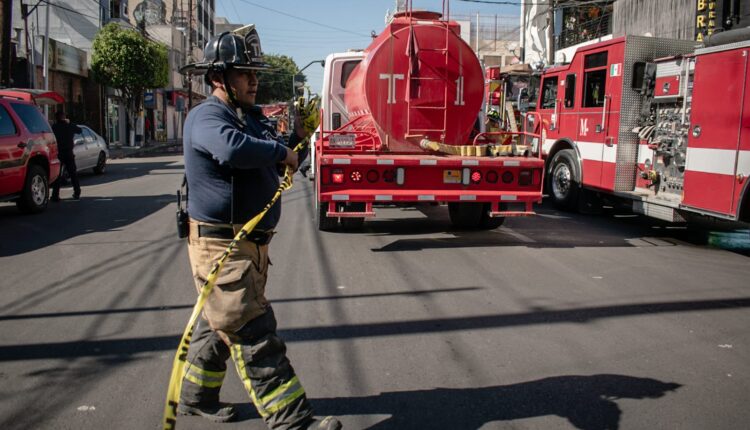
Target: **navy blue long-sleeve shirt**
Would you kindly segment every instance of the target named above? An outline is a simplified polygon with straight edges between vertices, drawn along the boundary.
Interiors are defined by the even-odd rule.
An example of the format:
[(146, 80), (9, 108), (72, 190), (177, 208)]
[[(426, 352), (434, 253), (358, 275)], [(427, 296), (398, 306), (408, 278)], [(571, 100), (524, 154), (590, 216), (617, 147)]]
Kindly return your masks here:
[[(230, 107), (215, 96), (211, 96), (190, 111), (185, 123), (183, 137), (185, 168), (189, 191), (188, 212), (191, 218), (204, 222), (223, 223), (244, 223), (257, 214), (268, 204), (279, 186), (278, 165), (286, 156), (285, 145), (258, 107), (251, 108), (242, 121)], [(257, 229), (266, 230), (274, 228), (280, 219), (281, 205), (279, 200), (260, 221)], [(288, 145), (294, 146), (300, 139), (293, 132)]]
[(79, 134), (82, 133), (82, 129), (76, 125), (63, 121), (59, 121), (52, 125), (52, 129), (58, 145), (58, 158), (74, 158), (74, 140), (75, 134)]

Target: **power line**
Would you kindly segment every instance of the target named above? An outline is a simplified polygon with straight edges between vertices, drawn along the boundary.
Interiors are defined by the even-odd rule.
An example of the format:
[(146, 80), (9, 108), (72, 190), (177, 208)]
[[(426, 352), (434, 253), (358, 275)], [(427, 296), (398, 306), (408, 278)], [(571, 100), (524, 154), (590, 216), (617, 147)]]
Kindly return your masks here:
[(506, 0), (498, 0), (494, 1), (490, 0), (458, 0), (464, 2), (490, 4), (520, 6), (524, 5), (527, 6), (551, 6), (556, 9), (558, 9), (597, 4), (606, 4), (613, 3), (615, 0), (591, 0), (575, 1), (573, 0), (561, 3), (562, 2), (554, 2), (550, 1), (546, 2), (525, 2), (521, 1), (517, 2)]
[(82, 13), (73, 9), (67, 7), (52, 3), (48, 0), (40, 0), (41, 2), (46, 4), (49, 6), (51, 6), (64, 10), (83, 16), (93, 19), (97, 20), (97, 22), (100, 18), (98, 16), (96, 17)]
[(245, 3), (266, 10), (285, 16), (305, 22), (322, 27), (331, 29), (363, 37), (369, 38), (371, 36), (368, 34), (362, 34), (341, 28), (336, 27), (324, 24), (311, 20), (293, 15), (274, 9), (270, 8), (251, 2), (247, 0), (239, 0)]

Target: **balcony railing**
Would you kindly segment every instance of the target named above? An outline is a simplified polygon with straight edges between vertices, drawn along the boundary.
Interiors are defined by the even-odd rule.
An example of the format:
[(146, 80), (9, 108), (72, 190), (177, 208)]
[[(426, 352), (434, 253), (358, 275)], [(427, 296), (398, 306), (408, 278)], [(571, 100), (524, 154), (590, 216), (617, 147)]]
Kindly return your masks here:
[(555, 39), (556, 49), (562, 49), (598, 38), (605, 35), (612, 33), (612, 13), (607, 13), (597, 18), (589, 20), (580, 24), (569, 19), (564, 22), (562, 32)]

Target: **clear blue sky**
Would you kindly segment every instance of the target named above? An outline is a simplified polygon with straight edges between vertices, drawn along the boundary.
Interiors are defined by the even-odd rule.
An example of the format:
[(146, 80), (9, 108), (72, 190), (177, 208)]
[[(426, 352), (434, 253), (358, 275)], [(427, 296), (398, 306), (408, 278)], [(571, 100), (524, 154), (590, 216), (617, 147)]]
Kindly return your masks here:
[[(227, 18), (231, 24), (255, 24), (260, 36), (263, 51), (268, 54), (280, 54), (290, 56), (300, 68), (315, 60), (324, 59), (329, 53), (345, 51), (352, 48), (364, 49), (371, 41), (370, 34), (372, 30), (379, 34), (385, 26), (386, 11), (395, 7), (395, 0), (216, 0), (216, 15)], [(450, 14), (492, 15), (520, 16), (520, 6), (492, 4), (453, 0), (450, 4)], [(319, 92), (324, 70), (317, 64), (313, 64), (304, 71), (313, 92)], [(442, 11), (442, 0), (413, 0), (414, 9)], [(521, 0), (510, 0), (519, 4)]]

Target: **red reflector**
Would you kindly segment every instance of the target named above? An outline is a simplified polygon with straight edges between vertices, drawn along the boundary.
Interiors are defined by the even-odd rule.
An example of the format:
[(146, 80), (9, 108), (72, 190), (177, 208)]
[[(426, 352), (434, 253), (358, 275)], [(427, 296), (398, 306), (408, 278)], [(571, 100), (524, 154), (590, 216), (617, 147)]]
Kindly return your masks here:
[(323, 166), (321, 166), (321, 184), (327, 185), (331, 184), (331, 169), (327, 167)]
[(519, 185), (530, 185), (532, 182), (532, 172), (529, 170), (522, 170), (519, 175)]
[(479, 183), (482, 179), (482, 173), (479, 171), (473, 171), (471, 175), (471, 181), (474, 183)]
[(375, 182), (379, 180), (379, 172), (376, 170), (372, 169), (367, 172), (367, 180), (370, 182)]
[(514, 177), (512, 172), (508, 171), (505, 171), (502, 175), (502, 181), (507, 184), (513, 182)]
[(344, 181), (344, 175), (343, 171), (339, 170), (334, 170), (332, 173), (332, 182), (335, 184), (342, 184)]
[(350, 178), (352, 182), (358, 183), (362, 181), (362, 178), (363, 176), (361, 172), (357, 170), (355, 170), (350, 173)]

